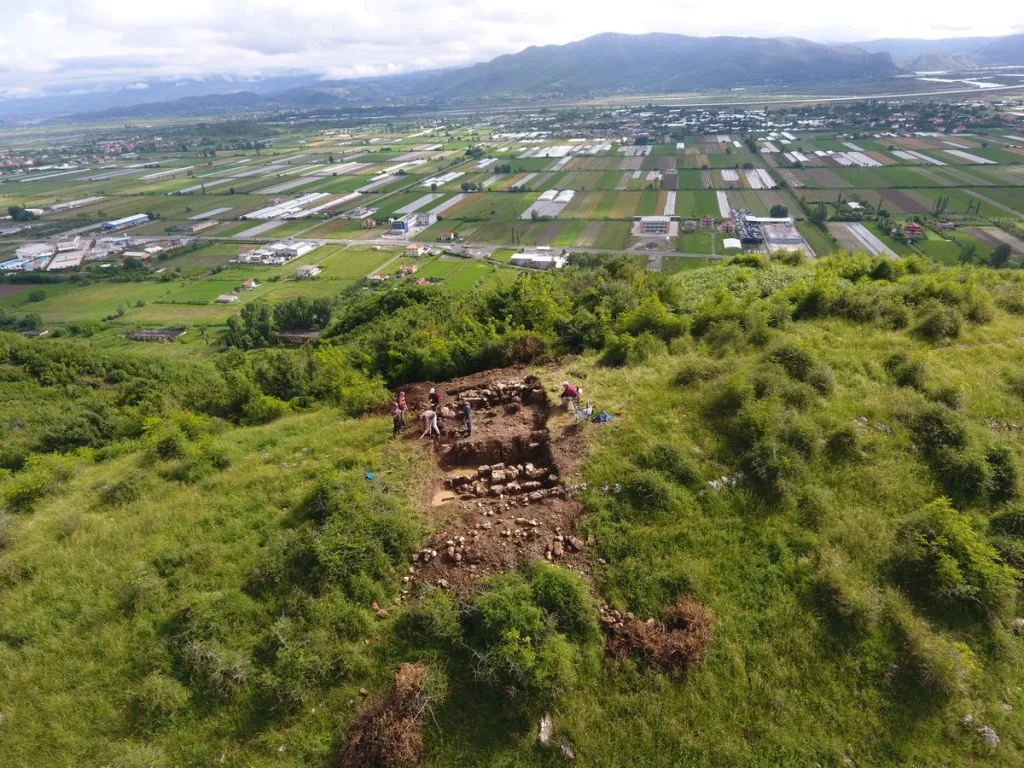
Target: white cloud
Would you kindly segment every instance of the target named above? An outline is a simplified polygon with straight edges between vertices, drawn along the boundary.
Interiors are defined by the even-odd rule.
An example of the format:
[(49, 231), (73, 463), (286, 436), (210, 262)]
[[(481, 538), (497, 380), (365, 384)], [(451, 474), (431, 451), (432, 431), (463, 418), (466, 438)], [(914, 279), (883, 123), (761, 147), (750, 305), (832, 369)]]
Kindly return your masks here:
[(658, 31), (697, 35), (738, 34), (852, 41), (900, 34), (913, 37), (1003, 34), (1024, 24), (1024, 12), (1019, 4), (1000, 0), (952, 25), (926, 0), (863, 0), (854, 10), (803, 0), (792, 0), (780, 9), (750, 0), (732, 0), (727, 14), (708, 12), (708, 3), (691, 0), (646, 0), (637, 14), (617, 4), (577, 0), (440, 0), (436, 3), (408, 0), (378, 0), (370, 4), (330, 0), (228, 0), (176, 0), (172, 3), (139, 3), (135, 0), (41, 0), (31, 9), (5, 9), (0, 50), (0, 93), (82, 89), (102, 85), (137, 88), (158, 79), (228, 73), (240, 75), (320, 72), (332, 77), (353, 77), (468, 64), (533, 45), (569, 42), (604, 31), (635, 33)]

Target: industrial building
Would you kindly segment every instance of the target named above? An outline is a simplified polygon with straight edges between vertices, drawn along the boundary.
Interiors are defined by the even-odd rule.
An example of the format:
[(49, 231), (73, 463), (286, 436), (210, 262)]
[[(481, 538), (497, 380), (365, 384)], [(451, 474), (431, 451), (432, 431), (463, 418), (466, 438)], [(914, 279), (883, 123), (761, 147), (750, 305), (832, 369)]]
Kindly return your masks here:
[(307, 254), (319, 247), (322, 243), (314, 241), (280, 241), (241, 254), (233, 261), (237, 263), (258, 264), (273, 266), (281, 266), (294, 259)]
[(57, 249), (53, 245), (44, 243), (28, 243), (17, 248), (15, 252), (15, 257), (26, 262), (31, 263), (47, 259), (55, 254)]
[(80, 248), (81, 239), (78, 235), (74, 235), (56, 239), (56, 250), (58, 253), (77, 250)]
[(536, 269), (560, 269), (565, 266), (567, 259), (563, 256), (557, 255), (549, 249), (543, 248), (539, 248), (535, 250), (513, 255), (510, 260), (511, 265), (520, 267)]
[(150, 217), (146, 214), (138, 214), (110, 221), (104, 222), (102, 226), (103, 230), (108, 232), (119, 231), (149, 223)]
[(398, 219), (389, 219), (388, 224), (388, 236), (408, 237), (431, 226), (437, 222), (437, 213), (409, 213)]

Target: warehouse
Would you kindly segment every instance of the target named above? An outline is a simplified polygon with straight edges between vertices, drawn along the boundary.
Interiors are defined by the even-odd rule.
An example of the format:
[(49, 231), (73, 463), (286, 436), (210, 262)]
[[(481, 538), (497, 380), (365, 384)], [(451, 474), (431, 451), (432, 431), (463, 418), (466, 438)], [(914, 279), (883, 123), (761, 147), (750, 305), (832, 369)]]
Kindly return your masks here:
[(511, 257), (510, 262), (513, 266), (536, 269), (559, 269), (563, 268), (566, 262), (566, 258), (549, 252), (533, 251), (520, 254), (516, 254)]
[(29, 263), (48, 258), (54, 254), (56, 249), (53, 245), (42, 243), (28, 243), (17, 248), (15, 252), (15, 257)]
[(118, 231), (148, 223), (150, 220), (149, 216), (145, 214), (137, 214), (135, 215), (126, 217), (110, 221), (103, 223), (102, 228), (105, 231)]

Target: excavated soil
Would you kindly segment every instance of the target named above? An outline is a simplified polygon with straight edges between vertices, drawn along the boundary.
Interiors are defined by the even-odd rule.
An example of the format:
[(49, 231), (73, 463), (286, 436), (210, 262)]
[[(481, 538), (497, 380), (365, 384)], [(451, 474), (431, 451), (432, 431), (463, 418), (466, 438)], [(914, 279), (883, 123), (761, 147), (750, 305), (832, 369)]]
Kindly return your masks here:
[[(571, 491), (584, 456), (584, 445), (575, 423), (553, 435), (547, 428), (554, 404), (539, 379), (515, 367), (483, 373), (445, 383), (412, 385), (405, 388), (410, 409), (405, 439), (417, 440), (423, 431), (422, 413), (431, 385), (440, 393), (439, 424), (443, 436), (432, 440), (434, 467), (426, 503), (440, 528), (424, 549), (411, 554), (402, 594), (407, 597), (415, 585), (424, 583), (463, 594), (484, 576), (509, 571), (536, 557), (585, 573), (587, 544), (570, 533), (582, 509)], [(459, 402), (469, 401), (473, 415), (473, 436), (466, 437), (462, 418), (455, 415)]]

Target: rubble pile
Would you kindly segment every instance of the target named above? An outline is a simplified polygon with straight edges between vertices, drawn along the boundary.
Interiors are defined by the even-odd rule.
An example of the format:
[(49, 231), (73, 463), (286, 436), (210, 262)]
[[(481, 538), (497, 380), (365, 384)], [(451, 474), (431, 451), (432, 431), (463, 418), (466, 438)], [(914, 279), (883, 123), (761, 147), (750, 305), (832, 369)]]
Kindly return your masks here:
[(566, 492), (560, 483), (560, 479), (556, 471), (549, 467), (537, 467), (529, 462), (525, 464), (509, 465), (502, 463), (480, 466), (474, 475), (463, 475), (447, 478), (444, 482), (444, 487), (453, 491), (464, 501), (490, 497), (507, 500), (511, 505), (535, 503), (552, 496), (566, 498)]

